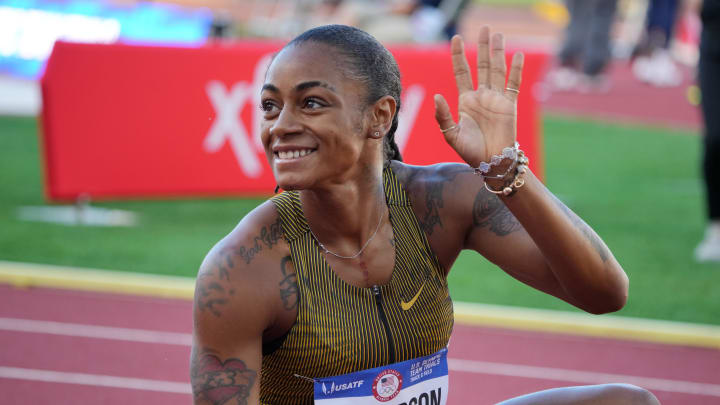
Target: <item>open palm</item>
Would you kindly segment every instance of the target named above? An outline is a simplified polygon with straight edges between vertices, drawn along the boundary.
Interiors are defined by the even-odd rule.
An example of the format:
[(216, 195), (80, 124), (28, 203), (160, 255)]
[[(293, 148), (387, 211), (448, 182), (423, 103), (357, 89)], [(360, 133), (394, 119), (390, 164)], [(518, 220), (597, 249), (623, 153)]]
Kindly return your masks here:
[(448, 144), (471, 166), (476, 167), (483, 161), (489, 162), (492, 155), (500, 154), (503, 148), (514, 145), (516, 138), (517, 99), (524, 59), (522, 53), (514, 54), (506, 86), (506, 69), (504, 42), (502, 34), (496, 34), (490, 37), (489, 27), (482, 27), (478, 44), (477, 68), (478, 84), (477, 89), (473, 89), (473, 81), (461, 38), (457, 35), (452, 38), (451, 45), (453, 69), (459, 94), (458, 113), (458, 123), (454, 121), (447, 102), (441, 94), (435, 96), (436, 118)]

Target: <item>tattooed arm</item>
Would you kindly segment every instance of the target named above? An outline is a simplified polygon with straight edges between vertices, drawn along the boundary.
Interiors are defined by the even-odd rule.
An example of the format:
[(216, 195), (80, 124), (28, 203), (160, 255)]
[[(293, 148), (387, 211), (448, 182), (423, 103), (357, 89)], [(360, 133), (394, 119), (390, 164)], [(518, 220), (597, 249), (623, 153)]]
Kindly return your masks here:
[(194, 311), (193, 347), (191, 357), (191, 380), (195, 404), (234, 404), (258, 404), (263, 340), (284, 333), (282, 319), (292, 319), (292, 315), (286, 308), (293, 299), (294, 271), (288, 261), (286, 249), (274, 208), (268, 203), (252, 212), (225, 238), (210, 251), (200, 268), (196, 283)]
[[(464, 217), (469, 228), (464, 246), (479, 251), (512, 275), (534, 287), (559, 297), (589, 312), (599, 313), (617, 310), (624, 305), (627, 296), (628, 280), (623, 270), (594, 231), (557, 201), (532, 173), (527, 173), (525, 184), (514, 196), (489, 197), (488, 192), (478, 189), (483, 186), (481, 179), (475, 178), (475, 193), (467, 193), (474, 188), (470, 182), (448, 195), (448, 199), (459, 200), (460, 208), (455, 210), (451, 201), (446, 200), (440, 215), (442, 221), (458, 213), (474, 213)], [(451, 59), (458, 92), (457, 122), (444, 96), (435, 96), (435, 117), (447, 143), (470, 167), (479, 167), (482, 162), (489, 162), (505, 148), (514, 145), (517, 139), (517, 100), (519, 96), (524, 58), (521, 53), (514, 54), (508, 70), (503, 34), (498, 33), (491, 35), (489, 27), (482, 27), (477, 42), (477, 70), (474, 78), (465, 51), (463, 39), (456, 35), (451, 42)], [(495, 189), (501, 186), (497, 180), (488, 180)], [(463, 183), (460, 179), (468, 176), (457, 176), (456, 183)], [(491, 170), (492, 175), (502, 175), (499, 169), (496, 173)], [(473, 207), (469, 211), (463, 204)]]
[(591, 228), (556, 198), (529, 172), (526, 185), (511, 197), (499, 197), (485, 190), (482, 180), (465, 165), (455, 164), (441, 164), (423, 167), (414, 167), (395, 162), (393, 169), (410, 194), (417, 218), (439, 260), (445, 269), (450, 269), (461, 249), (469, 249), (477, 251), (515, 278), (539, 290), (555, 296), (589, 312), (598, 313), (613, 311), (623, 306), (627, 295), (627, 279), (622, 269), (603, 242)]
[(591, 313), (602, 313), (615, 311), (623, 307), (627, 298), (628, 280), (623, 270), (607, 247), (594, 230), (547, 190), (544, 186), (532, 173), (528, 173), (525, 186), (511, 197), (499, 197), (481, 188), (475, 193), (472, 210), (472, 226), (466, 240), (466, 247), (480, 252), (515, 278), (540, 290), (555, 296)]

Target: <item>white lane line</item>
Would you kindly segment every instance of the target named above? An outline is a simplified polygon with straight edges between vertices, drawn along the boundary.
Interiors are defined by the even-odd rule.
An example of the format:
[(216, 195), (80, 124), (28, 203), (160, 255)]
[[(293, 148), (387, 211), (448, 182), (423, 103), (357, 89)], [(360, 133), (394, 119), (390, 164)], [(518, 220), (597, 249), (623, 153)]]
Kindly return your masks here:
[[(450, 370), (464, 372), (531, 378), (588, 384), (593, 384), (619, 382), (634, 384), (650, 390), (656, 390), (679, 393), (720, 397), (720, 385), (651, 378), (614, 374), (596, 373), (574, 370), (473, 361), (454, 359), (449, 359)], [(60, 383), (119, 388), (186, 394), (191, 394), (191, 386), (187, 383), (80, 373), (63, 372), (0, 366), (0, 378), (16, 379)]]
[(186, 383), (156, 380), (121, 377), (113, 376), (79, 373), (63, 372), (0, 366), (0, 378), (16, 379), (49, 382), (96, 386), (152, 391), (186, 394), (191, 394), (191, 386)]
[[(552, 380), (585, 384), (595, 384), (613, 382), (621, 382), (633, 384), (653, 390), (720, 397), (720, 385), (685, 381), (653, 378), (628, 375), (591, 372), (576, 370), (468, 360), (451, 358), (449, 362), (449, 370), (464, 372)], [(44, 321), (0, 317), (0, 330), (51, 334), (138, 342), (190, 346), (192, 341), (191, 334), (111, 327)], [(119, 377), (107, 377), (125, 380), (135, 380)], [(15, 378), (6, 376), (0, 372), (0, 377)], [(102, 384), (86, 384), (91, 385), (104, 385)]]
[[(504, 306), (454, 301), (455, 323), (470, 325), (507, 328), (526, 331), (539, 331), (606, 338), (702, 347), (720, 349), (720, 325), (709, 325), (605, 315), (601, 317), (573, 312)], [(195, 279), (190, 277), (171, 276), (26, 263), (4, 261), (0, 260), (0, 285), (7, 283), (14, 286), (53, 288), (139, 295), (192, 300), (194, 291)]]
[(591, 372), (576, 370), (544, 367), (455, 359), (449, 359), (449, 369), (453, 371), (529, 378), (561, 381), (585, 384), (622, 383), (634, 384), (650, 390), (720, 397), (720, 385), (694, 382), (615, 374)]
[(81, 337), (118, 340), (149, 343), (154, 343), (186, 346), (190, 346), (192, 341), (191, 334), (113, 327), (46, 321), (31, 320), (14, 318), (4, 318), (0, 317), (0, 330), (50, 334)]

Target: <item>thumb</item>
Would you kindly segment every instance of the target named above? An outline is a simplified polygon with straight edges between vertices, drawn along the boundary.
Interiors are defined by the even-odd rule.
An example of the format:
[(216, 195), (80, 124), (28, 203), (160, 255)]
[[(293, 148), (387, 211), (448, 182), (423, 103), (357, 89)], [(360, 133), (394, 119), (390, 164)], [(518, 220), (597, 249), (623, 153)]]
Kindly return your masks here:
[(437, 94), (434, 96), (435, 112), (435, 117), (445, 137), (448, 141), (456, 136), (458, 131), (457, 125), (453, 119), (448, 103), (442, 95)]

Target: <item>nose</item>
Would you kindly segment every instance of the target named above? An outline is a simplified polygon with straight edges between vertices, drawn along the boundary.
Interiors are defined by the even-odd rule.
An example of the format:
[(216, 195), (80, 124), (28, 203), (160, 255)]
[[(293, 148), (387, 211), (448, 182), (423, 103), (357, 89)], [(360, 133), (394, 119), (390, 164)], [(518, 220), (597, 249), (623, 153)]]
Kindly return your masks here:
[(286, 107), (281, 110), (277, 118), (271, 126), (269, 131), (271, 136), (276, 137), (281, 137), (295, 133), (299, 133), (302, 129), (300, 122), (294, 111), (290, 108)]

